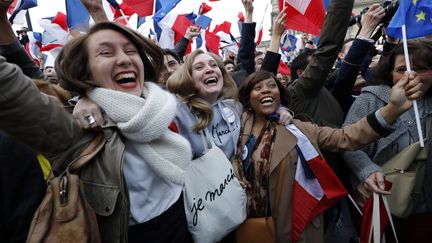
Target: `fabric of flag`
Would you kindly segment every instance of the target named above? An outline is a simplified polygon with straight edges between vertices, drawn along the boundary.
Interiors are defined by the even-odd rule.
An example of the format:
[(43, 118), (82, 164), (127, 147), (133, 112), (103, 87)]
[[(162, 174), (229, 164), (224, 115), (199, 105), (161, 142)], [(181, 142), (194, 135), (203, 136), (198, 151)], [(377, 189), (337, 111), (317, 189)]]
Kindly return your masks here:
[(282, 73), (281, 74), (286, 76), (290, 76), (291, 72), (289, 67), (288, 66), (288, 65), (281, 61), (279, 63), (278, 69), (278, 73)]
[(42, 46), (41, 51), (48, 51), (57, 47), (61, 47), (68, 41), (69, 37), (68, 31), (63, 29), (61, 26), (64, 25), (64, 20), (67, 17), (63, 13), (59, 12), (54, 18), (46, 19), (40, 19), (39, 22), (40, 27), (44, 29), (44, 31), (42, 34)]
[(39, 57), (41, 53), (42, 41), (42, 34), (37, 32), (30, 32), (31, 31), (27, 32), (27, 34), (29, 41), (26, 45), (25, 48), (26, 50), (35, 62), (38, 66), (39, 64)]
[(13, 10), (9, 9), (11, 15), (9, 19), (10, 22), (14, 24), (14, 20), (16, 17), (21, 11), (29, 9), (37, 6), (38, 5), (37, 0), (17, 0), (15, 3), (14, 8)]
[(286, 28), (313, 34), (316, 35), (320, 35), (321, 29), (326, 15), (323, 0), (279, 0), (279, 9), (283, 9), (284, 4), (286, 4), (287, 8), (286, 12), (287, 16), (286, 24)]
[(202, 29), (207, 29), (210, 25), (212, 20), (211, 18), (204, 15), (200, 15), (195, 21), (195, 25), (201, 26)]
[[(372, 218), (373, 210), (373, 196), (370, 196), (366, 201), (363, 207), (363, 215), (361, 224), (360, 237), (360, 243), (369, 243), (369, 239), (373, 239), (370, 241), (374, 243), (373, 238), (371, 235)], [(389, 221), (389, 219), (387, 214), (386, 209), (381, 197), (379, 197), (380, 203), (379, 201), (380, 215), (380, 227), (381, 231), (380, 234), (382, 236)], [(385, 181), (385, 190), (388, 191), (391, 189), (391, 182), (387, 181)]]
[(170, 49), (174, 48), (174, 33), (171, 28), (178, 15), (170, 13), (176, 6), (181, 0), (156, 0), (155, 5), (155, 13), (152, 18), (153, 20), (153, 26), (159, 45), (163, 48), (170, 48)]
[(175, 8), (175, 6), (181, 1), (179, 0), (158, 0), (156, 4), (156, 10), (154, 15), (153, 18), (155, 21), (160, 22), (171, 10)]
[[(255, 30), (255, 35), (254, 42), (257, 44), (255, 45), (259, 45), (262, 39), (263, 33), (263, 24), (265, 13), (264, 14), (261, 22), (256, 25)], [(244, 21), (244, 14), (241, 12), (239, 12), (238, 16), (237, 14), (238, 20), (238, 25), (239, 31), (241, 34), (242, 28), (242, 24)], [(267, 7), (266, 8), (267, 10)]]
[(67, 21), (67, 26), (68, 24), (69, 29), (82, 30), (87, 30), (89, 26), (90, 14), (80, 0), (65, 0)]
[(298, 140), (296, 147), (298, 155), (298, 161), (295, 176), (292, 198), (292, 221), (291, 236), (292, 242), (297, 242), (301, 234), (312, 220), (324, 211), (335, 204), (339, 200), (347, 195), (347, 192), (338, 178), (327, 163), (319, 154), (304, 134), (294, 125), (290, 124), (285, 127), (296, 136)]
[(107, 0), (107, 1), (114, 9), (119, 10), (121, 9), (120, 5), (115, 1), (117, 0)]
[(205, 37), (206, 43), (205, 45), (207, 50), (212, 52), (217, 55), (219, 54), (220, 38), (219, 36), (213, 33), (208, 30), (206, 30), (205, 33)]
[(280, 46), (283, 52), (288, 52), (292, 50), (295, 50), (296, 46), (297, 39), (294, 35), (286, 34), (282, 39)]
[(200, 7), (198, 12), (200, 16), (201, 15), (202, 15), (212, 10), (212, 7), (208, 5), (204, 2), (203, 1)]
[(139, 17), (143, 17), (153, 15), (155, 0), (124, 0), (122, 1), (136, 11)]
[(406, 25), (406, 30), (407, 38), (409, 39), (421, 37), (432, 34), (432, 0), (400, 0), (399, 7), (392, 19), (387, 29), (387, 34), (397, 38), (402, 39), (402, 25)]

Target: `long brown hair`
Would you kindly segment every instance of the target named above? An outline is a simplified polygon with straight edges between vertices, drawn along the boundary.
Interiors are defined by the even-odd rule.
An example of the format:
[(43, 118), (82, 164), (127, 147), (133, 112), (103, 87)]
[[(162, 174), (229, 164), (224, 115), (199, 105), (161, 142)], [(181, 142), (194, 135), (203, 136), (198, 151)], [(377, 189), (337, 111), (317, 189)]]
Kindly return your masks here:
[(238, 94), (238, 90), (234, 81), (225, 69), (223, 62), (220, 57), (212, 53), (203, 51), (199, 49), (189, 54), (181, 68), (172, 74), (168, 79), (166, 85), (169, 91), (178, 95), (183, 101), (189, 105), (191, 112), (197, 116), (198, 120), (194, 127), (194, 131), (201, 131), (209, 124), (213, 117), (212, 104), (210, 104), (206, 101), (198, 96), (199, 90), (195, 87), (192, 75), (192, 66), (196, 57), (201, 54), (206, 54), (211, 56), (216, 62), (223, 75), (223, 88), (219, 97), (220, 98), (228, 98), (237, 100)]
[(87, 34), (75, 38), (68, 42), (62, 49), (55, 62), (55, 69), (61, 86), (67, 90), (76, 92), (80, 94), (85, 94), (85, 91), (99, 86), (94, 80), (90, 80), (91, 71), (89, 65), (89, 55), (87, 49), (88, 40), (95, 33), (102, 30), (113, 30), (122, 34), (135, 45), (143, 61), (145, 69), (144, 80), (156, 82), (164, 65), (164, 61), (162, 51), (159, 47), (150, 40), (142, 36), (138, 33), (130, 29), (112, 22), (103, 22), (94, 25), (89, 30)]

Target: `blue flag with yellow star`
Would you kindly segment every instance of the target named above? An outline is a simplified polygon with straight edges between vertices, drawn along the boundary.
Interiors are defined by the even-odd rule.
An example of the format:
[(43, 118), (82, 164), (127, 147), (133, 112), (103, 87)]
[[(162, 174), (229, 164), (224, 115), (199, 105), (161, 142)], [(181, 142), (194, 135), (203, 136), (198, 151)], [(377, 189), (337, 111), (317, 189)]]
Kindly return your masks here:
[(400, 4), (398, 9), (387, 28), (387, 34), (394, 37), (402, 39), (402, 25), (406, 25), (407, 38), (410, 39), (421, 37), (429, 35), (432, 35), (432, 0), (400, 0)]

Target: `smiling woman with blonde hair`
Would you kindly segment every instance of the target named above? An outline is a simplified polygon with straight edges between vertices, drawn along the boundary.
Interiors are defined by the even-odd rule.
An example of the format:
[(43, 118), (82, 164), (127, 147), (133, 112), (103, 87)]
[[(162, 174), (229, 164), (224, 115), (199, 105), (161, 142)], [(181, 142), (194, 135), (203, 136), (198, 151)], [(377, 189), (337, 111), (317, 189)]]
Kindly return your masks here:
[(204, 131), (207, 127), (208, 132), (207, 137), (212, 139), (219, 148), (226, 154), (229, 160), (234, 153), (239, 134), (239, 115), (241, 111), (241, 106), (237, 99), (237, 88), (234, 81), (226, 70), (220, 57), (212, 53), (201, 50), (196, 50), (188, 55), (182, 67), (173, 74), (167, 81), (167, 90), (177, 95), (179, 99), (179, 106), (175, 121), (179, 129), (180, 134), (187, 138), (191, 144), (194, 157), (200, 157), (204, 151), (203, 143), (198, 132)]

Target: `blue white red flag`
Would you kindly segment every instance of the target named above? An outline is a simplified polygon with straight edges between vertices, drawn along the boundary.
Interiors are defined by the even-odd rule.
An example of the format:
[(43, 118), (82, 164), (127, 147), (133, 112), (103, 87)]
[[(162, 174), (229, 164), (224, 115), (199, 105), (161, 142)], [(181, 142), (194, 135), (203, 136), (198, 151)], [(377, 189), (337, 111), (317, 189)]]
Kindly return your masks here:
[(291, 124), (286, 126), (297, 138), (298, 142), (296, 148), (298, 155), (298, 161), (295, 176), (292, 200), (292, 221), (291, 236), (292, 242), (296, 242), (302, 233), (312, 220), (324, 211), (335, 204), (339, 200), (347, 195), (347, 192), (331, 168), (320, 155), (307, 138), (298, 128)]
[(68, 24), (69, 29), (82, 30), (87, 30), (89, 27), (90, 14), (89, 13), (85, 7), (81, 2), (80, 0), (65, 0), (67, 21), (67, 26)]
[[(37, 0), (16, 0), (18, 1), (14, 1), (12, 6), (11, 6), (8, 11), (11, 15), (8, 20), (12, 23), (14, 23), (14, 20), (18, 14), (22, 11), (26, 10), (30, 8), (36, 7), (38, 5)], [(12, 7), (13, 6), (14, 6), (13, 10)]]
[(323, 25), (326, 13), (323, 0), (279, 0), (279, 9), (283, 9), (283, 6), (287, 6), (286, 14), (287, 12), (286, 28), (300, 31), (313, 34), (319, 36)]
[(153, 15), (155, 6), (155, 0), (123, 0), (123, 2), (133, 9), (135, 10), (139, 17), (143, 17)]
[(39, 65), (39, 58), (41, 53), (42, 41), (42, 34), (37, 32), (27, 32), (27, 35), (29, 39), (29, 41), (26, 45), (25, 48), (26, 50), (35, 62), (35, 63)]

